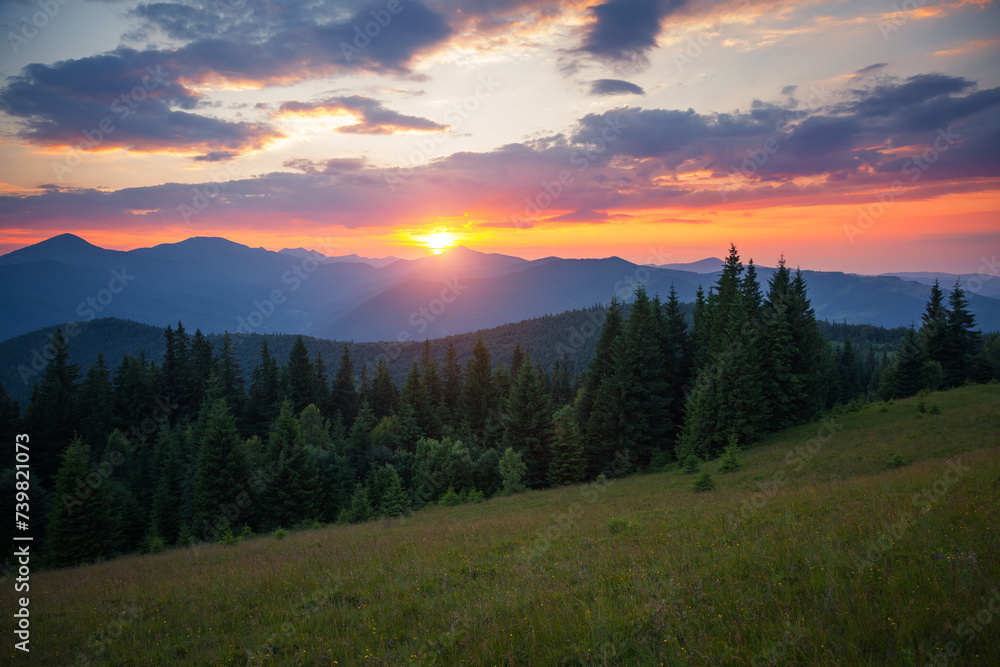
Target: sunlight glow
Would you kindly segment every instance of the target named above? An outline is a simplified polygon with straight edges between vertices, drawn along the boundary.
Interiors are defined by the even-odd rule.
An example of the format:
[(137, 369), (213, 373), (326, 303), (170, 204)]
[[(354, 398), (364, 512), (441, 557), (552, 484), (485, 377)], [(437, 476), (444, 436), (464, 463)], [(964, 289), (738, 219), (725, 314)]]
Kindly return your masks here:
[(445, 229), (437, 228), (433, 232), (420, 236), (415, 236), (415, 240), (430, 250), (432, 254), (440, 254), (447, 249), (458, 245), (459, 240), (457, 235)]

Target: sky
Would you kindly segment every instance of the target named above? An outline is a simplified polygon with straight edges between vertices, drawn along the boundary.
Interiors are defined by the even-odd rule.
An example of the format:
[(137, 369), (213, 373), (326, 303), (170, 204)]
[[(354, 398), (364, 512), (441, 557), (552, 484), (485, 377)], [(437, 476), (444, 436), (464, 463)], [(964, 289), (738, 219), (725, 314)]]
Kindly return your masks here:
[(775, 265), (782, 254), (795, 267), (868, 273), (899, 271), (996, 272), (1000, 229), (1000, 3), (981, 0), (558, 0), (377, 0), (373, 2), (224, 0), (139, 3), (127, 0), (0, 0), (0, 254), (70, 231), (101, 247), (128, 249), (200, 236), (221, 236), (256, 248), (306, 247), (331, 255), (418, 257), (454, 244), (525, 257), (620, 257), (640, 263), (675, 263), (725, 255), (731, 242), (759, 265)]

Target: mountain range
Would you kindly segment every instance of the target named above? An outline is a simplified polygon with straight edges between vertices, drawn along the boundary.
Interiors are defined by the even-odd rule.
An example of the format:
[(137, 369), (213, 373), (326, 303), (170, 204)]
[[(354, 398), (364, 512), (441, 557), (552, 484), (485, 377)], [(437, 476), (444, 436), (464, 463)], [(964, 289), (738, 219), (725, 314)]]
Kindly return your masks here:
[[(300, 248), (277, 251), (252, 248), (220, 238), (201, 237), (129, 251), (105, 250), (69, 233), (0, 256), (0, 309), (6, 315), (0, 323), (0, 340), (60, 323), (113, 316), (162, 327), (180, 320), (191, 330), (199, 327), (203, 332), (276, 333), (302, 334), (329, 339), (363, 341), (404, 341), (447, 336), (605, 303), (615, 296), (627, 299), (640, 283), (652, 294), (666, 295), (672, 284), (683, 302), (693, 302), (697, 287), (713, 285), (722, 262), (712, 257), (689, 265), (643, 266), (615, 257), (599, 259), (565, 259), (554, 257), (532, 260), (458, 247), (421, 259), (330, 257)], [(891, 327), (918, 324), (929, 293), (927, 273), (904, 279), (894, 276), (870, 276), (805, 270), (810, 296), (818, 318)], [(1000, 300), (983, 295), (988, 280), (978, 294), (969, 294), (970, 308), (982, 330), (1000, 330)], [(757, 268), (763, 288), (773, 269), (761, 266)], [(940, 274), (941, 286), (948, 289), (957, 277)]]

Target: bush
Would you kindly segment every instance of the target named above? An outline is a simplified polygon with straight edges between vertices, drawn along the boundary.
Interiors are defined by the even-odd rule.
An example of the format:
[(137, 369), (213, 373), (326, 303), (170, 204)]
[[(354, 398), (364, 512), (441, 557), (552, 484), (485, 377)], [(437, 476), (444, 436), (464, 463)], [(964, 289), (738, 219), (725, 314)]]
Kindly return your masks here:
[(507, 448), (500, 459), (498, 467), (502, 480), (502, 487), (500, 491), (500, 495), (509, 495), (525, 492), (527, 489), (523, 482), (526, 475), (526, 466), (519, 452), (514, 451), (512, 448)]
[(231, 527), (227, 527), (226, 529), (219, 538), (219, 543), (228, 546), (232, 546), (236, 544), (240, 541), (233, 533)]
[(648, 472), (661, 472), (671, 462), (671, 455), (669, 451), (662, 449), (657, 449), (653, 454), (647, 469)]
[(445, 494), (440, 499), (437, 503), (441, 506), (448, 507), (456, 506), (462, 504), (462, 497), (456, 492), (452, 486), (449, 486)]
[(739, 458), (740, 448), (738, 445), (738, 439), (735, 434), (731, 434), (729, 440), (729, 444), (725, 447), (719, 468), (719, 472), (724, 473), (737, 471), (742, 468), (742, 464)]
[(701, 460), (697, 455), (691, 453), (684, 461), (684, 465), (683, 470), (684, 474), (695, 474), (700, 470)]
[(166, 546), (164, 540), (157, 532), (153, 532), (146, 536), (144, 547), (145, 552), (152, 554), (159, 553), (165, 550)]
[(917, 409), (918, 413), (922, 414), (926, 413), (927, 408), (926, 407), (925, 401), (923, 397), (918, 400)]
[(280, 540), (284, 538), (287, 534), (286, 530), (282, 528), (278, 528), (274, 533), (275, 540)]
[(240, 541), (248, 539), (253, 536), (253, 532), (248, 525), (244, 524), (244, 525), (240, 533), (239, 537)]
[(466, 502), (473, 503), (480, 503), (484, 501), (485, 497), (483, 492), (476, 489), (477, 488), (472, 488), (467, 492)]
[(928, 411), (929, 414), (936, 415), (941, 414), (941, 411), (937, 404), (932, 404)]
[(629, 528), (629, 523), (627, 520), (613, 517), (607, 522), (609, 533), (613, 535), (621, 533), (625, 531)]
[(608, 480), (607, 476), (605, 474), (601, 473), (595, 479), (595, 483), (602, 485), (603, 485), (607, 484)]
[(696, 492), (707, 492), (715, 489), (716, 485), (714, 480), (708, 471), (704, 471), (695, 481), (693, 487)]
[(891, 455), (886, 465), (890, 468), (898, 468), (907, 465), (905, 458), (898, 452)]

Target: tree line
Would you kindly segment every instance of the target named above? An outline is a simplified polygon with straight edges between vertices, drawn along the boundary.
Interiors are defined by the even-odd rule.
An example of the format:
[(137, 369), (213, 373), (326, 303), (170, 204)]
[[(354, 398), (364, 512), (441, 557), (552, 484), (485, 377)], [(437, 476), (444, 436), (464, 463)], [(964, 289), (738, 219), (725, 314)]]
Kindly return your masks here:
[(781, 262), (764, 290), (751, 260), (744, 266), (734, 246), (717, 281), (707, 292), (699, 289), (689, 323), (673, 289), (664, 302), (639, 287), (630, 306), (610, 302), (591, 363), (584, 373), (574, 373), (565, 354), (547, 371), (517, 344), (508, 363), (495, 363), (481, 335), (464, 365), (452, 344), (439, 360), (428, 342), (399, 387), (383, 360), (356, 368), (347, 345), (332, 374), (321, 354), (311, 356), (301, 336), (296, 339), (286, 364), (279, 364), (263, 339), (258, 364), (245, 373), (226, 334), (216, 347), (199, 331), (189, 335), (181, 323), (164, 331), (166, 350), (159, 365), (141, 355), (126, 358), (112, 374), (100, 355), (84, 376), (69, 360), (65, 339), (57, 332), (53, 353), (22, 415), (0, 386), (0, 422), (10, 434), (26, 431), (32, 436), (32, 508), (45, 519), (46, 564), (58, 567), (129, 552), (334, 521), (360, 522), (379, 516), (398, 516), (431, 503), (448, 504), (659, 468), (693, 454), (710, 459), (730, 445), (751, 446), (764, 434), (817, 418), (832, 407), (1000, 377), (1000, 343), (996, 334), (980, 337), (960, 286), (952, 290), (946, 307), (942, 290), (935, 284), (920, 330), (906, 330), (898, 354), (876, 353), (871, 340), (859, 352), (850, 336), (834, 345), (824, 336), (810, 303), (804, 278)]

